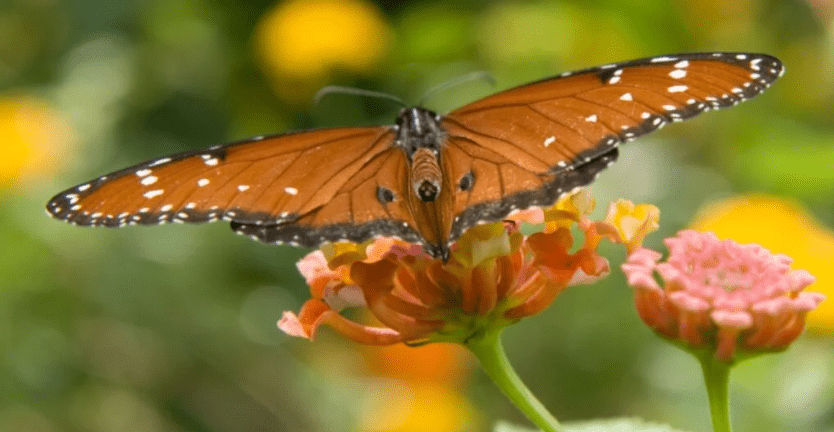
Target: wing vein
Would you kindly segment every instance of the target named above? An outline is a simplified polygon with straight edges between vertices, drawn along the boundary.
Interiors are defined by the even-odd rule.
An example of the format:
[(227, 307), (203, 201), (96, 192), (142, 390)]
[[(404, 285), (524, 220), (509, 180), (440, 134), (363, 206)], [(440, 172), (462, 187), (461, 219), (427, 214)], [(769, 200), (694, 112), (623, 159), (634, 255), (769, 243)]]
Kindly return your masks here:
[[(478, 135), (503, 142), (516, 148), (528, 155), (533, 159), (538, 161), (547, 166), (552, 165), (543, 160), (526, 149), (510, 141), (500, 137), (491, 135), (474, 129), (451, 117), (446, 117), (445, 119), (456, 124), (460, 128)], [(479, 146), (482, 145), (476, 141), (471, 139), (466, 139)]]

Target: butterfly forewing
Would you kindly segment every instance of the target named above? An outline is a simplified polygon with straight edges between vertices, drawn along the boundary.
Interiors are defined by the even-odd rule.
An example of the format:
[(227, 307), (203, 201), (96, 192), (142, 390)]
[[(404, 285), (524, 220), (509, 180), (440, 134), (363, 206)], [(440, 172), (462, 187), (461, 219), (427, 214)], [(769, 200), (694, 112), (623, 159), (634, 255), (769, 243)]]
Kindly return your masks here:
[(448, 135), (446, 152), (449, 160), (450, 176), (454, 182), (471, 171), (476, 180), (472, 190), (456, 192), (454, 212), (458, 219), (465, 220), (454, 231), (464, 231), (468, 224), (500, 219), (515, 210), (538, 205), (551, 205), (560, 194), (592, 181), (596, 174), (615, 159), (617, 144), (655, 130), (669, 122), (679, 121), (705, 111), (734, 105), (763, 91), (784, 71), (778, 59), (766, 55), (733, 53), (709, 53), (656, 57), (603, 66), (565, 74), (498, 93), (455, 110), (442, 120)]
[[(47, 206), (49, 213), (55, 217), (81, 225), (123, 226), (129, 224), (155, 224), (173, 221), (184, 222), (200, 222), (224, 219), (259, 225), (272, 225), (310, 216), (329, 202), (369, 164), (382, 153), (391, 153), (391, 127), (329, 129), (274, 136), (170, 156), (140, 164), (102, 177), (56, 195)], [(326, 224), (354, 223), (352, 209), (329, 206)]]

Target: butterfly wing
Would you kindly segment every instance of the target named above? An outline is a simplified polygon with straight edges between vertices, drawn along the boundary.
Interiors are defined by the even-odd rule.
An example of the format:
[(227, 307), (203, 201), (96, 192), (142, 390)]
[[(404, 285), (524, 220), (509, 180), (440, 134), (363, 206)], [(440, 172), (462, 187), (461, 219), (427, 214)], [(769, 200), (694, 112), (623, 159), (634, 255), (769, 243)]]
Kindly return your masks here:
[(325, 241), (350, 240), (357, 241), (384, 234), (415, 240), (414, 223), (403, 202), (382, 203), (374, 197), (380, 185), (403, 197), (406, 159), (402, 151), (390, 145), (396, 135), (391, 127), (380, 127), (327, 129), (257, 138), (242, 142), (174, 155), (146, 162), (109, 174), (56, 195), (47, 205), (49, 215), (79, 225), (113, 227), (136, 224), (154, 225), (169, 222), (211, 222), (219, 219), (230, 220), (237, 231), (262, 241), (313, 246)]
[(783, 73), (783, 66), (776, 58), (760, 54), (732, 53), (700, 53), (648, 58), (572, 72), (505, 91), (464, 106), (446, 115), (442, 123), (447, 135), (444, 153), (455, 194), (450, 240), (455, 239), (467, 228), (482, 221), (499, 220), (518, 209), (552, 204), (560, 196), (576, 187), (590, 183), (598, 173), (616, 159), (619, 144), (655, 130), (670, 122), (680, 121), (709, 110), (731, 106), (759, 94)]

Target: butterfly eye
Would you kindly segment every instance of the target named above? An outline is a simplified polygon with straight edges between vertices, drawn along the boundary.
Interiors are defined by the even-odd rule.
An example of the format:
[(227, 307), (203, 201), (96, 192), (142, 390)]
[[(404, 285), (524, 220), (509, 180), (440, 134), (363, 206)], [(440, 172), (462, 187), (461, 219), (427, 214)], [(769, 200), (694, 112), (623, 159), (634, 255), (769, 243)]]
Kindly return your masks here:
[(469, 171), (462, 177), (460, 179), (458, 184), (459, 190), (464, 192), (471, 190), (474, 185), (475, 178), (473, 171)]

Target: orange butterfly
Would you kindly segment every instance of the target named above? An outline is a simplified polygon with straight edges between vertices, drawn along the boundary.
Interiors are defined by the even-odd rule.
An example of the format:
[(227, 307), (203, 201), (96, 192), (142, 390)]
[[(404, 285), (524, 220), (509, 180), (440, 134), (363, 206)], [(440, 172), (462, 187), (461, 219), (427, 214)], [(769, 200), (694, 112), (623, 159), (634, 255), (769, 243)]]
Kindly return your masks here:
[(520, 209), (553, 204), (561, 195), (593, 181), (597, 174), (616, 160), (620, 143), (708, 110), (732, 106), (763, 91), (784, 72), (780, 61), (768, 55), (741, 53), (700, 53), (663, 56), (607, 65), (564, 74), (497, 93), (441, 116), (420, 106), (401, 110), (395, 125), (325, 129), (270, 136), (163, 157), (111, 173), (58, 194), (46, 205), (49, 215), (78, 225), (117, 227), (128, 225), (229, 220), (235, 231), (266, 243), (285, 243), (311, 247), (342, 240), (359, 242), (378, 236), (390, 236), (421, 244), (434, 256), (447, 258), (451, 244), (468, 228), (479, 223), (497, 221)]

